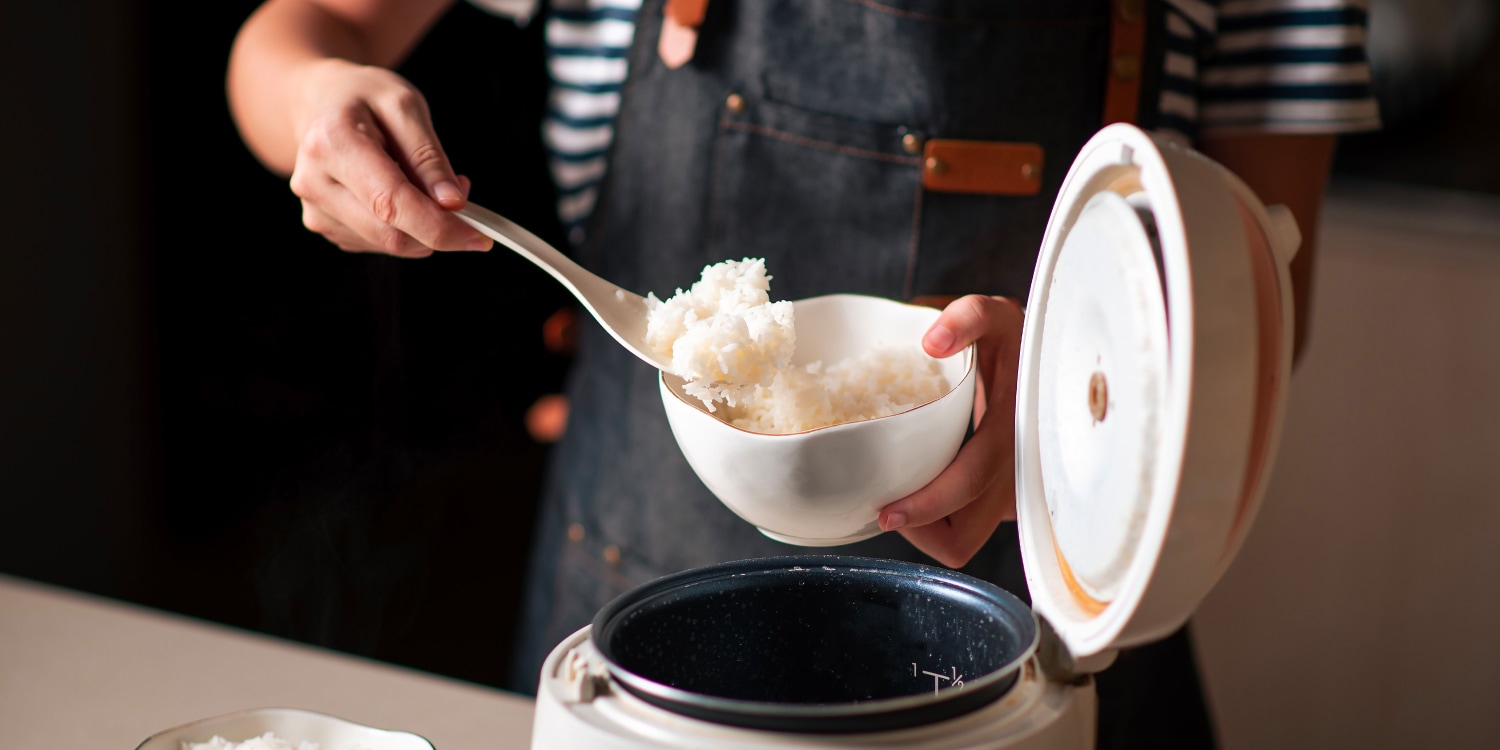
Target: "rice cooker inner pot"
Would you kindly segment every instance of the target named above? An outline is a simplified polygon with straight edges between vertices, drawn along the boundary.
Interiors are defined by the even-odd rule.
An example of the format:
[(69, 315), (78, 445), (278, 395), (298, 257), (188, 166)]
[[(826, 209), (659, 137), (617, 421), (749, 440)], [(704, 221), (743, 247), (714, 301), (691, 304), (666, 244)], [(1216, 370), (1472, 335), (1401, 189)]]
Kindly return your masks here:
[(892, 730), (948, 719), (985, 706), (1008, 692), (1039, 641), (1036, 617), (1022, 601), (994, 584), (945, 569), (874, 558), (806, 555), (730, 562), (667, 576), (625, 593), (597, 612), (590, 635), (616, 684), (651, 704), (683, 715), (723, 724), (769, 730), (810, 733), (848, 733)]

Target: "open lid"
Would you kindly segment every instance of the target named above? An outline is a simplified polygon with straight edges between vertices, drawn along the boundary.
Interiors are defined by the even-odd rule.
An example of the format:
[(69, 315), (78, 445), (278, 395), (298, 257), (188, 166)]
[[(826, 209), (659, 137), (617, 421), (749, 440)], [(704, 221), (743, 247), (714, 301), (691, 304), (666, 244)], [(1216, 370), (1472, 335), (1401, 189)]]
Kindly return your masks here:
[(1079, 659), (1162, 638), (1182, 626), (1227, 567), (1251, 525), (1274, 458), (1290, 373), (1293, 337), (1291, 289), (1288, 266), (1301, 240), (1291, 213), (1281, 206), (1266, 208), (1242, 181), (1208, 158), (1124, 123), (1103, 128), (1084, 146), (1063, 183), (1047, 228), (1030, 292), (1021, 352), (1016, 411), (1017, 500), (1021, 549), (1035, 612), (1048, 620), (1070, 653)]

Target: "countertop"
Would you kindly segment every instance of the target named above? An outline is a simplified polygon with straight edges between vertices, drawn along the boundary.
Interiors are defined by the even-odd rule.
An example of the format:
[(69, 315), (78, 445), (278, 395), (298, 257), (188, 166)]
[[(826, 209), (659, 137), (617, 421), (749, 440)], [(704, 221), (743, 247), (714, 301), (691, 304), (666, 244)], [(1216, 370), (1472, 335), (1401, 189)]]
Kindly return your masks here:
[(133, 748), (152, 734), (188, 722), (248, 708), (282, 706), (315, 710), (376, 727), (414, 732), (428, 738), (438, 750), (503, 750), (529, 747), (532, 701), (515, 694), (94, 596), (0, 575), (0, 737), (6, 747), (64, 749)]

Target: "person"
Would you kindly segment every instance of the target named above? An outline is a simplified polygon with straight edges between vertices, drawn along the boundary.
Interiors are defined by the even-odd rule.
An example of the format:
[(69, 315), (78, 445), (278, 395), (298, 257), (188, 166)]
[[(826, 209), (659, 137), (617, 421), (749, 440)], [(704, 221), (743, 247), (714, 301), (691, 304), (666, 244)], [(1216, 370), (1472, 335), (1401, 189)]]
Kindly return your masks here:
[[(1305, 338), (1316, 221), (1338, 133), (1379, 126), (1362, 51), (1365, 14), (1356, 0), (966, 2), (962, 0), (824, 0), (816, 2), (553, 0), (544, 19), (554, 91), (543, 130), (574, 255), (583, 265), (628, 289), (663, 294), (691, 283), (705, 265), (728, 258), (763, 257), (775, 277), (773, 295), (788, 300), (838, 291), (947, 302), (922, 345), (939, 358), (978, 343), (984, 392), (974, 432), (950, 467), (924, 489), (881, 510), (881, 536), (829, 552), (941, 563), (1026, 594), (1015, 536), (1012, 427), (1021, 306), (1052, 200), (1075, 153), (1100, 126), (1119, 116), (1195, 147), (1239, 174), (1265, 201), (1289, 206), (1307, 238), (1294, 271), (1299, 347)], [(420, 258), (438, 251), (486, 250), (491, 243), (450, 213), (464, 205), (471, 182), (451, 165), (420, 93), (393, 70), (453, 0), (267, 0), (244, 22), (231, 51), (227, 85), (231, 109), (246, 144), (268, 168), (288, 176), (306, 226), (344, 250)], [(730, 559), (774, 556), (795, 551), (759, 534), (716, 501), (683, 460), (663, 417), (653, 371), (592, 325), (582, 325), (567, 385), (569, 424), (553, 451), (533, 549), (513, 688), (532, 692), (545, 653), (621, 591), (661, 575)], [(1102, 746), (1213, 746), (1215, 738), (1185, 631), (1127, 652), (1098, 679)], [(938, 188), (943, 163), (925, 150), (944, 141), (983, 142), (1027, 156), (1023, 168), (978, 191)], [(1138, 23), (1138, 45), (1121, 49), (1118, 33)]]

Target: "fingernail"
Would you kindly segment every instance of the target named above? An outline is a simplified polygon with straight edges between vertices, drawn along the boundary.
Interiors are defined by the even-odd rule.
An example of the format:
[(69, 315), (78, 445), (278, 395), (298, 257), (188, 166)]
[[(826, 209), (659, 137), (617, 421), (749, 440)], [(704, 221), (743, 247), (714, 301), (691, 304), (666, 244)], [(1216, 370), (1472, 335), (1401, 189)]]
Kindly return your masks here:
[(464, 201), (463, 194), (458, 187), (451, 181), (445, 180), (434, 185), (433, 191), (439, 203), (455, 203)]
[(491, 247), (491, 240), (482, 236), (477, 236), (468, 242), (467, 249), (473, 251), (488, 251)]
[(903, 512), (896, 511), (885, 514), (882, 525), (884, 531), (891, 531), (899, 529), (905, 526), (908, 520), (907, 515)]
[(944, 326), (935, 325), (924, 335), (924, 347), (931, 352), (948, 352), (956, 340), (954, 333)]

